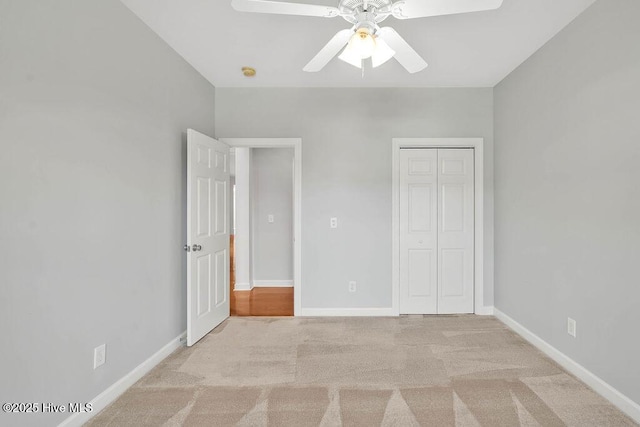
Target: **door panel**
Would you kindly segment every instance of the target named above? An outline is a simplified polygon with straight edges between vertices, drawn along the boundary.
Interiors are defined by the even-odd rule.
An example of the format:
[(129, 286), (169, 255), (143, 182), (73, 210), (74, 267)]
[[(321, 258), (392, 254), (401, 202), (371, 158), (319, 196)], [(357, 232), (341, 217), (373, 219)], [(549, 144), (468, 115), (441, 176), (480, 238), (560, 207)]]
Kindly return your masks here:
[(228, 280), (228, 273), (227, 260), (229, 259), (227, 250), (223, 250), (215, 253), (215, 264), (216, 268), (215, 285), (215, 306), (218, 307), (222, 304), (226, 303), (228, 297), (227, 290), (230, 288), (227, 286)]
[(211, 195), (210, 186), (210, 179), (205, 177), (197, 177), (197, 236), (200, 238), (204, 238), (209, 237), (211, 228), (210, 225), (212, 213), (210, 208), (211, 206), (210, 199)]
[(228, 230), (229, 192), (229, 147), (221, 142), (189, 129), (187, 133), (188, 164), (187, 179), (187, 223), (188, 245), (191, 249), (187, 256), (187, 345), (191, 346), (214, 328), (229, 316), (229, 276), (228, 272), (229, 234)]
[(215, 164), (216, 168), (222, 172), (227, 172), (228, 164), (227, 153), (224, 152), (216, 149), (215, 154), (215, 160), (216, 158)]
[(433, 169), (434, 165), (432, 160), (428, 158), (416, 158), (408, 158), (408, 175), (413, 176), (418, 176), (423, 175), (428, 176), (433, 174)]
[(441, 288), (442, 290), (441, 295), (444, 297), (459, 297), (464, 295), (464, 271), (465, 255), (464, 250), (450, 249), (441, 250), (441, 259), (442, 273)]
[(458, 313), (473, 313), (474, 309), (473, 297), (474, 293), (474, 162), (473, 149), (438, 149), (438, 189), (439, 193), (438, 220), (438, 314)]
[[(465, 160), (463, 159), (443, 158), (440, 164), (441, 164), (440, 175), (465, 175), (466, 168)], [(447, 153), (443, 149), (442, 153)], [(457, 149), (453, 151), (458, 151)]]
[(227, 189), (229, 182), (216, 180), (215, 185), (215, 234), (219, 235), (227, 233), (226, 226), (228, 222), (227, 218), (228, 206), (228, 198)]
[(435, 314), (437, 310), (437, 150), (401, 150), (400, 155), (400, 314)]
[(211, 168), (211, 151), (212, 151), (210, 147), (203, 145), (198, 145), (196, 149), (197, 151), (197, 161), (198, 165), (202, 165), (207, 168)]
[(465, 206), (465, 192), (464, 185), (460, 184), (442, 184), (440, 187), (441, 195), (442, 217), (442, 232), (464, 232)]
[(211, 258), (210, 254), (202, 256), (198, 256), (196, 261), (197, 267), (197, 316), (201, 317), (207, 314), (211, 311), (210, 299), (211, 288), (210, 290), (211, 280)]
[(436, 288), (432, 280), (433, 274), (431, 268), (433, 264), (434, 251), (430, 250), (414, 249), (408, 249), (408, 275), (409, 297), (415, 297), (432, 296), (432, 290)]
[(432, 223), (432, 217), (431, 213), (432, 209), (432, 192), (433, 186), (430, 184), (409, 184), (409, 188), (408, 201), (409, 205), (408, 209), (409, 219), (409, 232), (428, 232), (432, 231), (431, 225)]

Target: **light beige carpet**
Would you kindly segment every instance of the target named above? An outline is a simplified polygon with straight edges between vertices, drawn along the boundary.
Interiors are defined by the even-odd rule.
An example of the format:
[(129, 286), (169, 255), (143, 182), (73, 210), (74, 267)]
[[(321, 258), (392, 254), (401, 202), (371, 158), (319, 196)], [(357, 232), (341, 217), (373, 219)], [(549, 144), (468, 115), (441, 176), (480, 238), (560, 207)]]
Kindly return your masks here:
[(194, 347), (178, 350), (91, 421), (90, 425), (129, 426), (341, 426), (633, 426), (634, 422), (594, 392), (492, 317), (462, 316), (405, 316), (398, 318), (230, 318)]

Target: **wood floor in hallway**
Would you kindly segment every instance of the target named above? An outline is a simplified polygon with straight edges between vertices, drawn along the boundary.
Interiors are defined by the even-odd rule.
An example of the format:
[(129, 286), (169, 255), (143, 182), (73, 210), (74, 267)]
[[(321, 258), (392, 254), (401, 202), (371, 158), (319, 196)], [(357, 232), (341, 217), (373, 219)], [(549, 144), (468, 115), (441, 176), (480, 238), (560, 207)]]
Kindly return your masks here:
[(294, 296), (292, 287), (259, 287), (249, 291), (231, 291), (231, 296), (230, 300), (231, 306), (231, 316), (293, 316), (294, 312)]
[(232, 316), (294, 316), (294, 298), (293, 287), (263, 287), (255, 288), (250, 291), (234, 291), (235, 283), (235, 246), (234, 235), (230, 235), (230, 314)]

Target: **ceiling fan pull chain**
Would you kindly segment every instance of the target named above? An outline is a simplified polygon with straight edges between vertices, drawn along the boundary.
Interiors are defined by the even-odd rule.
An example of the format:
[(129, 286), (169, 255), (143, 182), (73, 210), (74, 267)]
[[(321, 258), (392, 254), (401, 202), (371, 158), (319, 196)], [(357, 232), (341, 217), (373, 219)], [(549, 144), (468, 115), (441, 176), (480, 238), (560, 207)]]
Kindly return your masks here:
[(361, 67), (362, 77), (364, 80), (365, 72), (365, 60), (363, 59), (361, 59)]

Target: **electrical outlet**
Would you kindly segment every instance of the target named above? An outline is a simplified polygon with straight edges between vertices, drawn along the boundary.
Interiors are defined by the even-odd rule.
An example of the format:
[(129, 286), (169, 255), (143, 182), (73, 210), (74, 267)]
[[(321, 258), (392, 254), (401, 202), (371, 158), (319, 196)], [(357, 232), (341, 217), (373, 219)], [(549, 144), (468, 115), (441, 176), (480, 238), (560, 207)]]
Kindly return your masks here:
[(357, 286), (356, 281), (350, 281), (348, 285), (349, 285), (349, 292), (351, 293), (355, 293), (357, 289)]
[(335, 218), (330, 218), (330, 228), (334, 229), (337, 228), (338, 228), (338, 219), (334, 217)]
[(102, 344), (94, 349), (94, 369), (95, 369), (102, 365), (106, 362), (106, 344)]
[(274, 223), (274, 216), (275, 215), (272, 214), (268, 215), (268, 223)]
[(576, 322), (574, 319), (570, 318), (568, 318), (567, 325), (567, 330), (568, 334), (575, 338), (576, 338), (577, 330)]

